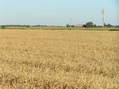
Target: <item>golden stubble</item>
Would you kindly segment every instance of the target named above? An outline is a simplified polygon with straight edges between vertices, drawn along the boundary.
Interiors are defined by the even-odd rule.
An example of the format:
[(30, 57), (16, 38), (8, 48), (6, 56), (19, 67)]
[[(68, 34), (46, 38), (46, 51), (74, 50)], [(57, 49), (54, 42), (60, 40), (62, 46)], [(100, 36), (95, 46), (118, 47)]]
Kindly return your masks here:
[(119, 71), (118, 42), (118, 34), (119, 32), (99, 31), (75, 31), (77, 30), (72, 31), (64, 30), (65, 31), (57, 30), (54, 31), (50, 30), (1, 30), (0, 33), (0, 88), (3, 89), (118, 89), (119, 87)]

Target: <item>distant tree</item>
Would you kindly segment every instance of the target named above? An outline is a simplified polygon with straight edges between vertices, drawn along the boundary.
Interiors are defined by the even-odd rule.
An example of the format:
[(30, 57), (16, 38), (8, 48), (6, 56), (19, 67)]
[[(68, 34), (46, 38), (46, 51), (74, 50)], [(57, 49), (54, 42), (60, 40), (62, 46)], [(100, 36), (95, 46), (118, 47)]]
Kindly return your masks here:
[(119, 28), (119, 25), (114, 25), (111, 27), (115, 27)]
[(90, 21), (91, 22), (87, 22), (87, 23), (82, 26), (84, 27), (96, 27), (96, 23), (95, 25), (94, 23)]
[(2, 24), (1, 28), (4, 29), (7, 27), (3, 25)]
[(86, 27), (85, 23), (83, 26), (84, 27)]
[(76, 26), (72, 25), (67, 24), (66, 27), (74, 27)]
[(76, 27), (73, 25), (71, 25), (71, 27)]
[(66, 27), (70, 27), (70, 25), (68, 24), (66, 24)]
[(112, 27), (112, 25), (110, 24), (105, 24), (105, 27)]
[(93, 26), (93, 27), (97, 27), (95, 23)]
[(26, 25), (27, 29), (28, 28), (32, 27), (30, 25)]
[(93, 27), (93, 22), (87, 22), (86, 25), (86, 27)]
[(75, 26), (73, 25), (71, 25), (67, 24), (66, 26), (69, 30), (73, 29), (71, 28)]

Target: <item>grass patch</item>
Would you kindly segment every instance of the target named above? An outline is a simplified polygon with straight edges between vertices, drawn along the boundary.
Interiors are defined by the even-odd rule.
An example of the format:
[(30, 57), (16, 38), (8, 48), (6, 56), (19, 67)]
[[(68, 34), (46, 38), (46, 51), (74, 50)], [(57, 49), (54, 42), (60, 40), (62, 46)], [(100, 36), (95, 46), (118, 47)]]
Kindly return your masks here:
[(119, 29), (109, 29), (109, 31), (119, 31)]

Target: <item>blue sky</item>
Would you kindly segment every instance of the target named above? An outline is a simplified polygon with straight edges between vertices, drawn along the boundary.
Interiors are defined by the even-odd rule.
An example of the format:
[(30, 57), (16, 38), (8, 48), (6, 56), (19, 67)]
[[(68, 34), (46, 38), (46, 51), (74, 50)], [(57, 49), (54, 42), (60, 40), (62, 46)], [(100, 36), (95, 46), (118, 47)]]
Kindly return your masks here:
[(102, 24), (102, 17), (101, 12), (104, 7), (105, 11), (105, 22), (108, 23), (115, 25), (119, 24), (119, 4), (118, 0), (0, 0), (0, 24), (29, 24), (33, 25), (38, 24), (57, 25), (64, 25), (68, 23), (75, 24), (82, 24), (87, 22), (88, 21), (92, 21), (97, 24)]

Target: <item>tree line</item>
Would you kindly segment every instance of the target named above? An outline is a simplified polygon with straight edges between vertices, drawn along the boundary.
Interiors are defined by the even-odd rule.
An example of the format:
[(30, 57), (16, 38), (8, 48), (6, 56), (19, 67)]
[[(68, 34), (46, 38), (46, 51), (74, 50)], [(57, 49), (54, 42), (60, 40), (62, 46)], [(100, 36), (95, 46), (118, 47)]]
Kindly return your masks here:
[[(47, 25), (1, 25), (0, 28), (3, 29), (11, 27), (14, 28), (21, 27), (19, 28), (24, 28), (37, 27), (51, 27)], [(119, 25), (115, 26), (114, 26), (110, 24), (104, 24), (104, 26), (99, 26), (95, 24), (91, 21), (90, 21), (88, 22), (87, 22), (81, 26), (78, 27), (82, 27), (87, 28), (100, 27), (119, 27)], [(70, 28), (77, 27), (75, 25), (67, 24), (66, 23), (66, 27)], [(54, 25), (54, 27), (55, 27), (55, 26)], [(56, 25), (56, 27), (57, 27), (57, 26)]]
[[(86, 28), (91, 27), (100, 27), (102, 26), (98, 26), (91, 21), (90, 21), (86, 23), (81, 26), (82, 27), (86, 27), (84, 28), (88, 27)], [(110, 24), (104, 24), (104, 27), (116, 27)], [(73, 25), (67, 24), (66, 27), (75, 27), (75, 25)]]

